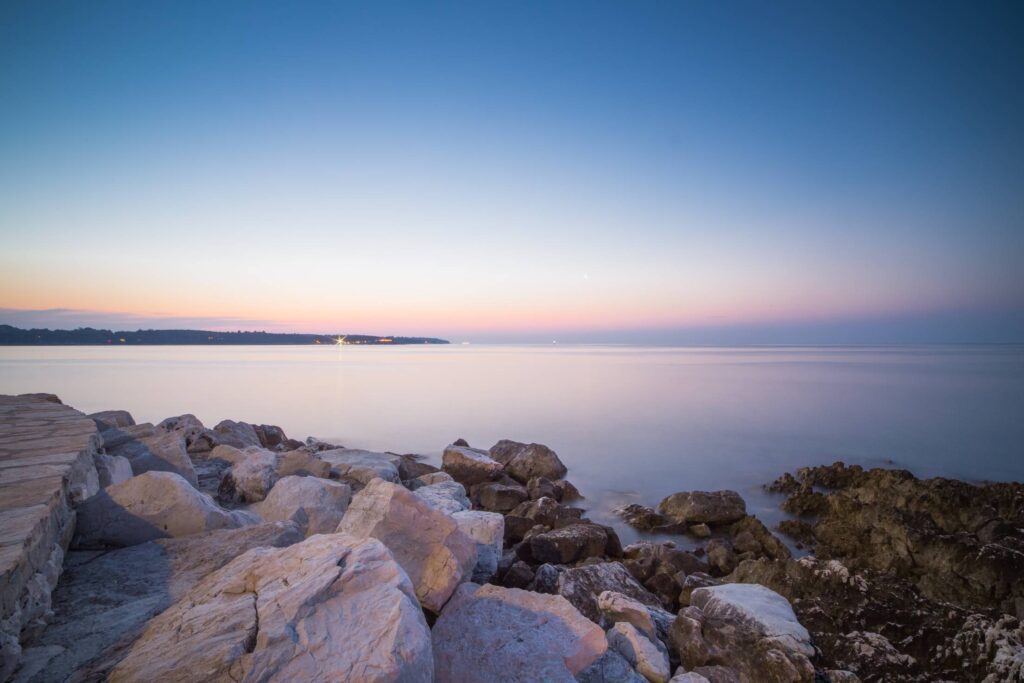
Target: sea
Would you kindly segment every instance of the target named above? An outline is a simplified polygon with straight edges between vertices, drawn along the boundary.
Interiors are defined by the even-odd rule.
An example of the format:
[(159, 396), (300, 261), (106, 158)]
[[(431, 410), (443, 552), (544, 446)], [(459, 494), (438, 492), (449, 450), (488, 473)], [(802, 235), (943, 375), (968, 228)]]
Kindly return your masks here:
[(0, 393), (49, 392), (83, 412), (127, 408), (138, 422), (157, 422), (169, 416), (192, 412), (209, 427), (224, 419), (279, 425), (293, 438), (312, 436), (349, 447), (417, 454), (438, 465), (444, 446), (459, 438), (485, 450), (502, 438), (546, 444), (560, 455), (591, 519), (614, 524), (626, 543), (642, 536), (618, 522), (613, 509), (631, 501), (653, 506), (672, 491), (732, 489), (744, 496), (749, 510), (771, 526), (781, 519), (780, 499), (762, 488), (787, 470), (834, 462), (907, 469), (920, 477), (942, 476), (973, 481), (1024, 481), (1024, 346), (758, 347), (659, 347), (596, 345), (470, 345), (392, 346), (226, 346), (0, 347)]

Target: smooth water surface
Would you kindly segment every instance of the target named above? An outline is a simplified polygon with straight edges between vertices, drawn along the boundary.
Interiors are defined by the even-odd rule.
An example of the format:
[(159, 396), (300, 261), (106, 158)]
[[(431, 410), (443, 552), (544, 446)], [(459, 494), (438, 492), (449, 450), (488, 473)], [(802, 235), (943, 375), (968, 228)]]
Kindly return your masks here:
[(609, 506), (629, 499), (652, 505), (676, 490), (732, 488), (741, 492), (752, 511), (770, 523), (778, 518), (776, 499), (762, 493), (759, 486), (796, 467), (836, 461), (907, 468), (920, 476), (942, 475), (971, 480), (1024, 480), (1024, 347), (750, 348), (684, 348), (593, 346), (458, 346), (382, 347), (0, 347), (0, 393), (52, 392), (83, 412), (125, 407), (142, 423), (191, 411), (209, 426), (225, 418), (281, 425), (292, 438), (312, 435), (352, 447), (424, 453), (436, 462), (444, 445), (460, 437), (483, 449), (502, 438), (541, 442), (555, 449), (570, 469), (569, 478), (587, 495), (592, 517), (606, 519)]

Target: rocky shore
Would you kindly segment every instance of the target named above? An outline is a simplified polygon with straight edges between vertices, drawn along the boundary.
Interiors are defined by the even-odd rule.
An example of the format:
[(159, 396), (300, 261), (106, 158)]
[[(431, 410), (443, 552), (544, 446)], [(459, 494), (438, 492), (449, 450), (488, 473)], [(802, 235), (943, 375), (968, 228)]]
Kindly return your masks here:
[(88, 453), (94, 471), (73, 475), (89, 483), (78, 488), (51, 582), (4, 606), (0, 681), (543, 681), (693, 683), (904, 681), (1023, 681), (1024, 664), (1024, 486), (916, 479), (907, 472), (836, 465), (803, 469), (769, 484), (791, 516), (776, 534), (751, 514), (736, 491), (678, 491), (653, 507), (631, 504), (619, 511), (625, 522), (647, 532), (679, 535), (681, 543), (643, 541), (623, 547), (614, 529), (588, 520), (585, 501), (556, 452), (544, 445), (503, 440), (484, 450), (458, 439), (445, 448), (439, 468), (416, 455), (364, 451), (315, 440), (291, 440), (279, 427), (226, 420), (208, 428), (192, 415), (173, 416), (157, 424), (139, 424), (124, 410), (89, 415), (97, 429)]

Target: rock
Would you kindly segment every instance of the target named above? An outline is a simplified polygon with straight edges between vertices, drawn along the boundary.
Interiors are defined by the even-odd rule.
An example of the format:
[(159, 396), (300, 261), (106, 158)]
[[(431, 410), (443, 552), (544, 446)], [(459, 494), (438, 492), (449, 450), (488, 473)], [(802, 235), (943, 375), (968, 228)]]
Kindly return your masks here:
[(134, 476), (130, 461), (126, 458), (122, 456), (113, 456), (100, 453), (94, 453), (93, 458), (97, 473), (100, 487), (105, 488), (113, 484), (121, 483)]
[(537, 567), (533, 579), (530, 583), (529, 590), (540, 593), (555, 594), (558, 592), (558, 578), (561, 572), (558, 567), (551, 564), (546, 563)]
[(160, 538), (184, 536), (217, 529), (240, 527), (258, 522), (251, 514), (240, 512), (229, 512), (220, 508), (207, 496), (198, 491), (178, 474), (152, 471), (134, 477), (119, 484), (112, 485), (83, 502), (77, 510), (76, 535), (75, 543), (76, 547), (128, 546)]
[(624, 595), (652, 607), (660, 607), (660, 601), (636, 581), (620, 562), (604, 562), (595, 564), (568, 569), (560, 573), (558, 581), (558, 593), (567, 599), (585, 616), (595, 622), (600, 622), (602, 614), (597, 601), (598, 595), (605, 591), (613, 591)]
[(315, 477), (292, 476), (281, 477), (264, 500), (253, 507), (254, 511), (267, 521), (294, 521), (309, 536), (316, 534), (330, 534), (336, 530), (351, 500), (352, 495), (351, 488), (345, 484)]
[(275, 449), (289, 440), (281, 427), (273, 425), (255, 425), (253, 428), (257, 436), (260, 445), (265, 448), (270, 449)]
[(534, 580), (535, 574), (532, 568), (526, 563), (522, 561), (515, 561), (502, 578), (502, 585), (509, 588), (515, 588), (526, 589)]
[(707, 524), (701, 523), (699, 524), (695, 524), (689, 527), (689, 533), (698, 538), (707, 538), (711, 536), (711, 530)]
[(557, 564), (570, 564), (591, 557), (600, 557), (605, 555), (608, 538), (606, 530), (602, 527), (592, 524), (578, 523), (541, 533), (528, 540), (532, 557), (535, 561)]
[(198, 482), (193, 465), (186, 451), (184, 439), (178, 434), (162, 432), (154, 435), (127, 439), (120, 442), (116, 447), (107, 449), (110, 455), (125, 457), (129, 460), (133, 473), (137, 475), (151, 471), (172, 472), (180, 475), (194, 487)]
[(181, 600), (151, 621), (143, 635), (132, 645), (125, 658), (112, 670), (109, 681), (272, 680), (372, 680), (431, 681), (431, 634), (417, 604), (408, 578), (381, 542), (336, 534), (318, 535), (285, 549), (253, 549), (203, 579)]
[(712, 666), (704, 666), (695, 668), (693, 673), (712, 683), (746, 683), (740, 679), (740, 675), (736, 670), (725, 666), (714, 665)]
[(121, 428), (133, 426), (137, 423), (129, 412), (124, 410), (107, 410), (90, 414), (88, 417), (92, 418), (96, 423), (99, 430), (103, 431), (110, 428)]
[(568, 502), (584, 498), (575, 486), (568, 481), (563, 479), (558, 479), (553, 482), (556, 492), (555, 498), (560, 502)]
[(213, 431), (217, 434), (217, 438), (219, 443), (233, 446), (237, 448), (256, 447), (262, 446), (255, 428), (250, 424), (243, 422), (237, 422), (230, 420), (224, 420), (214, 426)]
[(448, 481), (449, 482), (454, 480), (450, 475), (442, 471), (438, 470), (439, 471), (424, 474), (419, 476), (414, 479), (419, 485), (426, 486)]
[(412, 581), (419, 601), (425, 608), (437, 613), (460, 583), (470, 578), (477, 561), (475, 543), (460, 530), (457, 523), (451, 516), (432, 507), (404, 487), (379, 479), (374, 479), (354, 498), (337, 530), (358, 538), (375, 537), (389, 548)]
[(485, 583), (495, 576), (502, 553), (504, 533), (504, 518), (498, 513), (470, 510), (463, 510), (452, 513), (460, 531), (475, 542), (477, 560), (472, 572), (471, 581), (478, 583)]
[(814, 680), (814, 668), (809, 660), (815, 653), (808, 631), (799, 623), (788, 601), (782, 596), (766, 587), (754, 584), (727, 584), (719, 586), (695, 589), (691, 597), (691, 606), (682, 610), (673, 626), (670, 641), (684, 667), (690, 669), (708, 664), (724, 666), (733, 669), (741, 680), (810, 681)]
[(505, 440), (501, 440), (490, 449), (490, 456), (503, 465), (505, 470), (511, 477), (524, 484), (537, 477), (541, 477), (551, 480), (561, 479), (566, 474), (567, 469), (555, 452), (546, 446), (539, 444), (525, 444)]
[(35, 681), (106, 680), (109, 669), (123, 657), (124, 649), (136, 639), (150, 619), (172, 605), (208, 573), (222, 567), (235, 557), (254, 547), (283, 547), (301, 541), (303, 536), (292, 522), (213, 531), (181, 538), (165, 539), (100, 553), (93, 551), (72, 551), (68, 553), (61, 579), (53, 594), (53, 612), (46, 629), (28, 645), (30, 650), (41, 655), (34, 676), (22, 669), (16, 680), (27, 679)]
[(752, 516), (747, 516), (730, 526), (729, 530), (734, 548), (738, 553), (752, 553), (755, 557), (767, 557), (773, 559), (787, 559), (791, 558), (791, 553), (786, 545), (769, 531), (761, 521)]
[(723, 582), (718, 580), (705, 573), (699, 572), (685, 575), (680, 582), (681, 588), (679, 596), (679, 601), (680, 605), (685, 606), (690, 605), (692, 592), (698, 588), (721, 585)]
[(414, 490), (414, 494), (436, 509), (452, 514), (461, 511), (468, 510), (471, 506), (463, 485), (455, 481), (442, 481), (435, 484), (420, 487)]
[(530, 480), (527, 484), (528, 497), (535, 500), (545, 497), (551, 498), (557, 501), (560, 496), (554, 485), (549, 479), (542, 477), (537, 477)]
[(624, 657), (614, 650), (610, 648), (605, 654), (576, 676), (576, 682), (581, 683), (645, 683), (646, 679), (635, 671)]
[(398, 462), (397, 467), (401, 481), (405, 481), (418, 478), (425, 475), (440, 472), (439, 468), (421, 461), (423, 456), (410, 454), (406, 454), (401, 456)]
[(642, 530), (649, 530), (668, 525), (669, 521), (665, 517), (648, 507), (636, 503), (632, 503), (614, 509), (613, 512), (621, 517), (629, 525)]
[(473, 486), (472, 491), (473, 500), (476, 505), (486, 510), (503, 513), (509, 512), (530, 498), (527, 489), (518, 483), (508, 484), (496, 481), (487, 481)]
[(436, 682), (445, 683), (499, 681), (544, 682), (573, 682), (575, 675), (585, 670), (607, 651), (607, 643), (602, 629), (585, 618), (561, 597), (490, 585), (478, 587), (472, 583), (460, 587), (435, 623), (432, 634)]
[(685, 672), (681, 667), (676, 672), (674, 676), (670, 679), (669, 683), (711, 683), (709, 679), (698, 673), (694, 672)]
[(224, 475), (219, 486), (217, 496), (219, 500), (230, 503), (253, 503), (261, 501), (267, 496), (279, 477), (278, 470), (278, 455), (262, 449), (245, 450), (245, 458), (240, 462), (233, 465)]
[(695, 491), (674, 493), (662, 500), (658, 507), (658, 511), (675, 523), (689, 525), (703, 523), (713, 526), (735, 522), (746, 516), (746, 504), (736, 491), (725, 490), (712, 492)]
[(658, 641), (653, 641), (628, 622), (617, 622), (608, 632), (607, 637), (610, 649), (613, 649), (625, 658), (634, 669), (652, 683), (667, 683), (671, 675), (671, 669), (667, 650)]
[(330, 477), (331, 468), (330, 464), (304, 449), (297, 449), (279, 453), (277, 460), (278, 477), (285, 477), (294, 475), (326, 478)]
[(624, 622), (631, 624), (650, 638), (657, 638), (654, 621), (649, 610), (648, 606), (630, 597), (614, 591), (604, 591), (597, 596), (597, 606), (610, 623)]
[(316, 453), (331, 450), (345, 450), (342, 445), (326, 442), (311, 436), (305, 440), (305, 448), (311, 452)]
[(446, 447), (442, 455), (442, 469), (463, 485), (469, 487), (489, 480), (502, 472), (501, 464), (491, 459), (485, 451), (463, 446), (457, 446), (453, 444)]
[(353, 449), (335, 449), (318, 452), (318, 457), (336, 470), (341, 477), (358, 485), (365, 486), (375, 479), (382, 479), (386, 481), (396, 483), (400, 482), (397, 466), (402, 457), (392, 454)]
[(158, 424), (158, 428), (168, 432), (178, 433), (185, 439), (186, 449), (189, 453), (198, 453), (210, 451), (221, 443), (219, 435), (212, 430), (207, 429), (197, 417), (191, 414), (185, 414), (178, 416), (167, 418)]
[(523, 518), (531, 520), (536, 524), (540, 524), (548, 528), (572, 523), (580, 519), (582, 515), (582, 510), (559, 505), (555, 500), (548, 498), (542, 498), (535, 501), (529, 501), (522, 503), (510, 512), (510, 516)]
[(732, 546), (727, 540), (716, 538), (708, 542), (707, 549), (708, 562), (712, 570), (719, 575), (723, 575), (731, 573), (735, 568), (738, 562), (736, 554)]

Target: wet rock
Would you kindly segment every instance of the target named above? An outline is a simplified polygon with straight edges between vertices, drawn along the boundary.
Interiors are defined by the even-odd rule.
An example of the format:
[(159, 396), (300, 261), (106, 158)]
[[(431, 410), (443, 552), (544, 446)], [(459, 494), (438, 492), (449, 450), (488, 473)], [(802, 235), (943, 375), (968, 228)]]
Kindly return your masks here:
[(185, 536), (212, 530), (245, 526), (260, 521), (251, 514), (238, 511), (229, 512), (218, 507), (211, 499), (194, 488), (178, 474), (152, 471), (142, 474), (102, 490), (82, 503), (77, 510), (75, 541), (77, 547), (129, 546), (156, 539)]
[(536, 500), (545, 497), (553, 499), (557, 501), (560, 497), (559, 493), (556, 489), (552, 481), (543, 477), (537, 477), (530, 480), (527, 485), (528, 494), (530, 499)]
[(585, 616), (595, 622), (600, 622), (602, 613), (598, 605), (598, 596), (605, 591), (613, 591), (624, 595), (652, 607), (661, 607), (660, 601), (633, 578), (620, 562), (604, 562), (596, 564), (567, 569), (559, 574), (558, 583), (558, 593), (567, 599)]
[(203, 579), (180, 601), (154, 619), (110, 675), (110, 681), (263, 680), (351, 680), (363, 678), (369, 671), (376, 680), (431, 681), (431, 635), (407, 577), (380, 541), (335, 535), (317, 535), (285, 549), (253, 549)]
[(510, 516), (530, 519), (535, 523), (551, 528), (558, 526), (572, 523), (580, 519), (582, 515), (582, 510), (560, 505), (551, 498), (542, 498), (537, 500), (522, 503), (510, 512)]
[(224, 420), (214, 426), (213, 430), (217, 435), (219, 443), (233, 446), (237, 448), (256, 447), (261, 447), (262, 445), (255, 429), (251, 424), (243, 422), (238, 422), (231, 420)]
[(352, 495), (351, 488), (345, 484), (315, 477), (285, 476), (276, 483), (265, 500), (255, 505), (253, 509), (265, 521), (293, 521), (308, 535), (333, 533), (338, 526), (351, 500)]
[(651, 508), (636, 503), (633, 503), (617, 508), (613, 511), (623, 519), (629, 525), (642, 530), (649, 530), (669, 524), (669, 520)]
[(731, 543), (725, 539), (715, 538), (710, 541), (706, 547), (708, 560), (710, 566), (713, 574), (724, 575), (731, 573), (735, 568), (738, 563), (737, 555)]
[(707, 524), (702, 523), (691, 525), (688, 530), (690, 534), (698, 538), (707, 538), (711, 536), (711, 529)]
[(712, 526), (735, 522), (746, 516), (746, 504), (736, 491), (725, 490), (712, 492), (696, 491), (674, 493), (662, 500), (658, 507), (660, 513), (675, 523), (689, 525), (703, 523)]
[(828, 499), (824, 494), (814, 491), (810, 485), (803, 485), (783, 502), (782, 509), (794, 515), (809, 516), (816, 516), (825, 513), (828, 509)]
[(660, 642), (650, 639), (635, 628), (632, 624), (625, 622), (617, 622), (607, 633), (609, 648), (614, 650), (624, 657), (635, 670), (651, 683), (667, 683), (671, 675), (671, 671), (668, 652)]
[(556, 492), (555, 499), (561, 502), (568, 502), (583, 499), (582, 495), (576, 487), (569, 481), (562, 479), (558, 479), (553, 482)]
[(472, 496), (476, 505), (486, 510), (503, 513), (510, 512), (520, 504), (529, 499), (529, 494), (525, 487), (517, 483), (510, 484), (494, 481), (489, 481), (475, 485), (472, 490)]
[(814, 544), (813, 526), (809, 523), (803, 520), (783, 520), (778, 524), (779, 531), (789, 536), (803, 545), (810, 546)]
[(432, 633), (436, 680), (440, 682), (481, 681), (574, 681), (574, 676), (585, 670), (606, 652), (607, 644), (603, 631), (585, 618), (561, 597), (490, 585), (481, 587), (468, 584), (460, 587), (435, 623)]
[(374, 479), (354, 497), (338, 528), (339, 532), (347, 533), (357, 538), (375, 537), (386, 545), (412, 581), (421, 605), (437, 614), (460, 583), (470, 578), (477, 561), (476, 544), (460, 530), (457, 523), (451, 516), (432, 507), (402, 486), (379, 479)]

